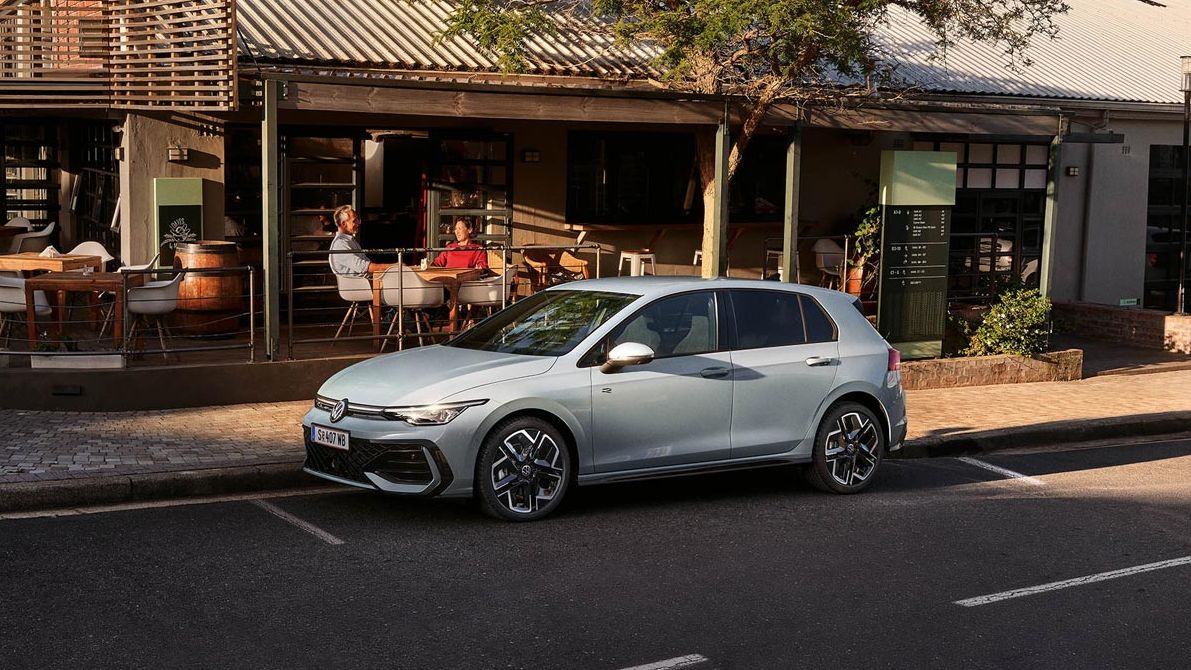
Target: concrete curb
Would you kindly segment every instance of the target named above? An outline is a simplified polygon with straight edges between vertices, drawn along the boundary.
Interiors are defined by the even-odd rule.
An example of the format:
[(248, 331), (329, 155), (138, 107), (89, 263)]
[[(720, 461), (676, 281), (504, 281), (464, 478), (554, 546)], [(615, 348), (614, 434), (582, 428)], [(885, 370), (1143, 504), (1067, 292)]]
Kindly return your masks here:
[[(301, 461), (191, 470), (0, 484), (0, 513), (18, 512), (273, 490), (319, 487), (326, 483), (301, 471)], [(1058, 443), (1173, 434), (1191, 432), (1191, 412), (1170, 415), (1110, 418), (1075, 422), (1060, 422), (979, 432), (925, 437), (909, 441), (902, 450), (893, 455), (897, 458), (925, 458), (976, 454), (1003, 449), (1039, 446)]]
[(1191, 413), (1160, 416), (1118, 417), (1071, 422), (1060, 422), (960, 434), (926, 437), (908, 441), (901, 451), (894, 453), (895, 458), (921, 458), (969, 455), (1014, 448), (1033, 447), (1060, 443), (1174, 434), (1191, 431)]
[(301, 471), (301, 461), (294, 462), (163, 472), (0, 484), (0, 513), (40, 510), (190, 497), (319, 486), (321, 481)]

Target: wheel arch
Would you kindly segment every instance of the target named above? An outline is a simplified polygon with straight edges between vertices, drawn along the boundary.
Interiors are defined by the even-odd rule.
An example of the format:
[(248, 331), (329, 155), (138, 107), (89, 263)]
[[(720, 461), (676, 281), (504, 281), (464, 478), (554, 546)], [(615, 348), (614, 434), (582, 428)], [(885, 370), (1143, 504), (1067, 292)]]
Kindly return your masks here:
[(556, 428), (562, 435), (575, 466), (573, 472), (575, 476), (584, 469), (585, 462), (581, 457), (579, 446), (584, 433), (578, 420), (564, 407), (556, 403), (544, 402), (536, 403), (528, 400), (503, 407), (501, 411), (490, 414), (477, 431), (477, 438), (474, 442), (475, 451), (472, 455), (472, 464), (478, 464), (478, 452), (480, 447), (500, 424), (508, 420), (524, 416), (534, 417), (546, 421)]
[(888, 450), (892, 440), (892, 427), (888, 412), (875, 393), (861, 385), (855, 384), (850, 384), (838, 389), (823, 402), (808, 435), (813, 438), (824, 418), (833, 406), (843, 402), (855, 402), (865, 407), (874, 413), (877, 417), (886, 440), (885, 449)]

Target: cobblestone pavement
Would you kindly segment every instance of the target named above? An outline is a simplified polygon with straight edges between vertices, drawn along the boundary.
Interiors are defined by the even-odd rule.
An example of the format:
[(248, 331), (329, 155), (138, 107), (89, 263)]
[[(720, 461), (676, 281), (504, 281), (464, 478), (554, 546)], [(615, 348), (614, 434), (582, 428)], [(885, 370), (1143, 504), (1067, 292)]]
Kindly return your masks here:
[[(310, 402), (300, 401), (157, 411), (97, 413), (0, 410), (0, 434), (4, 435), (0, 467), (0, 483), (278, 463), (299, 462), (303, 456), (299, 424)], [(910, 439), (1031, 425), (1123, 416), (1153, 415), (1174, 412), (1191, 412), (1191, 370), (1134, 376), (1107, 376), (1072, 382), (1009, 385), (909, 392)]]

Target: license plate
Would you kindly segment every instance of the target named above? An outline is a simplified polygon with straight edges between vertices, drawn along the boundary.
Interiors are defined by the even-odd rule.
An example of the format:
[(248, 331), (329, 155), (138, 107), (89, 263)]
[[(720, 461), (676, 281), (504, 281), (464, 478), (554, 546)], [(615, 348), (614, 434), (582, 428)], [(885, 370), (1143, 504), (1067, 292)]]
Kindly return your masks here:
[(348, 431), (338, 430), (312, 424), (310, 428), (310, 433), (311, 441), (317, 444), (333, 448), (347, 451), (349, 448), (349, 437), (350, 433)]

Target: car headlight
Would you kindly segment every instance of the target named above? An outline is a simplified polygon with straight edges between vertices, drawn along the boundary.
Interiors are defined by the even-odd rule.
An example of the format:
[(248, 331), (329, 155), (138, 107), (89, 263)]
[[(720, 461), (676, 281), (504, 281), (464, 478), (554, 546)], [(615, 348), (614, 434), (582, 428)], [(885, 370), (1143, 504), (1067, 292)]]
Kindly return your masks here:
[(404, 407), (392, 407), (384, 409), (382, 413), (388, 418), (395, 420), (401, 420), (413, 425), (444, 425), (453, 420), (469, 407), (485, 404), (487, 399), (470, 401), (441, 403), (432, 405)]

